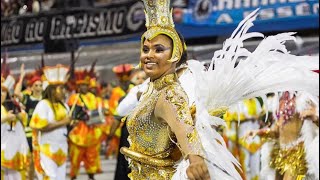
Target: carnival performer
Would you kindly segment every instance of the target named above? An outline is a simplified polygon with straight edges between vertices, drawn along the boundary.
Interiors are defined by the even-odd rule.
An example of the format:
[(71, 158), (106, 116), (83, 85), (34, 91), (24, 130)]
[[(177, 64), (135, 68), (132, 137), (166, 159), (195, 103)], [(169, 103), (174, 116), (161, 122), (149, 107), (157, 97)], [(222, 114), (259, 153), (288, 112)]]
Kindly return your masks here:
[(99, 96), (99, 88), (100, 88), (96, 78), (94, 77), (90, 79), (89, 82), (89, 92), (90, 92), (95, 95), (98, 96)]
[(100, 148), (101, 142), (104, 132), (100, 125), (104, 123), (104, 117), (100, 118), (102, 110), (102, 101), (93, 94), (89, 92), (89, 85), (91, 77), (89, 71), (85, 70), (80, 70), (75, 72), (76, 84), (78, 88), (78, 93), (72, 94), (68, 101), (68, 106), (73, 106), (73, 104), (77, 104), (75, 110), (73, 114), (73, 119), (78, 121), (73, 125), (72, 129), (69, 133), (69, 148), (71, 165), (70, 169), (70, 173), (71, 179), (76, 179), (79, 172), (81, 162), (83, 162), (87, 173), (90, 180), (94, 179), (94, 175), (99, 172), (100, 166)]
[[(137, 75), (140, 75), (136, 79), (142, 80), (138, 83), (130, 91), (120, 103), (117, 109), (119, 116), (124, 117), (123, 122), (126, 120), (125, 116), (127, 116), (140, 102), (141, 95), (147, 91), (148, 85), (151, 79), (144, 80), (146, 79), (145, 74), (142, 70), (137, 70)], [(193, 85), (192, 76), (190, 72), (187, 67), (186, 62), (188, 57), (187, 55), (187, 51), (184, 51), (181, 57), (181, 60), (177, 63), (178, 68), (176, 69), (181, 85), (187, 93), (188, 97), (190, 96), (189, 101), (191, 105), (194, 101), (193, 90)], [(130, 178), (126, 175), (130, 173), (129, 165), (127, 161), (121, 153), (118, 157), (116, 172), (115, 180), (118, 179), (128, 179)], [(122, 128), (120, 142), (120, 147), (129, 147), (129, 142), (127, 141), (128, 137), (128, 132), (125, 123)], [(184, 40), (181, 34), (178, 33), (179, 37), (184, 45)], [(122, 173), (126, 171), (128, 173)]]
[(43, 87), (42, 88), (41, 70), (39, 73), (39, 70), (34, 72), (32, 77), (29, 75), (30, 78), (28, 83), (31, 88), (31, 94), (23, 93), (22, 91), (22, 87), (25, 76), (24, 64), (22, 64), (20, 70), (20, 77), (18, 82), (16, 85), (14, 92), (15, 96), (19, 99), (20, 102), (22, 102), (26, 109), (25, 111), (26, 111), (28, 115), (28, 119), (27, 123), (25, 127), (25, 131), (31, 153), (30, 160), (29, 173), (28, 171), (29, 177), (29, 179), (32, 180), (34, 179), (34, 167), (32, 153), (33, 149), (32, 148), (32, 130), (29, 126), (32, 115), (36, 106), (41, 99), (42, 101), (42, 97)]
[(37, 105), (34, 111), (30, 122), (30, 126), (33, 130), (33, 154), (36, 174), (39, 180), (46, 179), (62, 180), (66, 179), (66, 164), (68, 152), (67, 133), (67, 126), (71, 121), (71, 117), (69, 113), (69, 108), (65, 103), (65, 84), (67, 81), (67, 74), (70, 69), (62, 65), (58, 65), (51, 67), (43, 67), (44, 78), (48, 85), (45, 89), (43, 99)]
[[(253, 137), (257, 135), (264, 138), (269, 138), (274, 141), (273, 149), (270, 153), (270, 161), (269, 163), (270, 167), (276, 170), (276, 179), (286, 179), (284, 180), (309, 178), (314, 179), (319, 176), (319, 172), (314, 170), (314, 165), (311, 171), (308, 170), (308, 163), (306, 156), (309, 152), (314, 150), (307, 148), (312, 142), (319, 130), (318, 126), (313, 124), (318, 122), (319, 117), (316, 113), (317, 104), (317, 100), (312, 97), (301, 92), (295, 93), (284, 92), (280, 99), (279, 109), (277, 112), (277, 119), (275, 126), (271, 128), (266, 128), (259, 130), (251, 131), (246, 135), (246, 139), (249, 136)], [(319, 157), (318, 154), (311, 158), (313, 159)], [(319, 161), (317, 166), (319, 168)]]
[(28, 143), (25, 135), (24, 128), (24, 123), (27, 119), (27, 115), (23, 109), (16, 104), (12, 104), (14, 103), (9, 92), (12, 92), (15, 81), (13, 77), (9, 75), (6, 79), (1, 75), (1, 179), (5, 179), (26, 180), (26, 169), (29, 164), (28, 160), (29, 150)]
[[(143, 82), (146, 80), (146, 74), (141, 70), (137, 70), (134, 77), (133, 78), (136, 86), (131, 89), (130, 90), (128, 94), (120, 101), (119, 105), (116, 110), (117, 113), (120, 118), (114, 120), (121, 122), (120, 121), (120, 120), (129, 114), (131, 110), (133, 110), (135, 106), (137, 106), (142, 93), (146, 91), (147, 83)], [(130, 178), (127, 176), (130, 172), (130, 170), (129, 165), (123, 154), (118, 154), (117, 161), (116, 171), (114, 179), (116, 180), (119, 179), (124, 180)], [(129, 147), (129, 143), (127, 139), (128, 137), (128, 131), (125, 123), (121, 126), (121, 131), (119, 147), (119, 152), (121, 147)], [(109, 136), (112, 136), (117, 127), (113, 127), (112, 131), (111, 131)], [(117, 123), (118, 127), (122, 123)]]
[(224, 116), (224, 121), (225, 119), (228, 127), (225, 131), (229, 141), (228, 144), (229, 149), (238, 160), (240, 162), (242, 171), (238, 173), (242, 174), (243, 179), (253, 180), (258, 178), (260, 170), (260, 154), (259, 150), (262, 145), (262, 143), (259, 137), (253, 138), (250, 142), (246, 141), (241, 138), (249, 131), (259, 129), (260, 127), (260, 116), (262, 113), (262, 108), (257, 98), (250, 99), (244, 100), (242, 102), (238, 103), (235, 107), (231, 107), (228, 112)]
[[(182, 157), (190, 160), (190, 165), (187, 171), (189, 179), (211, 179), (204, 158), (202, 147), (189, 110), (187, 95), (179, 84), (175, 69), (177, 64), (185, 50), (185, 45), (181, 43), (178, 33), (173, 29), (173, 22), (169, 12), (169, 1), (162, 1), (162, 4), (155, 1), (145, 2), (147, 13), (147, 26), (148, 30), (142, 37), (142, 45), (140, 61), (142, 67), (150, 79), (148, 90), (143, 96), (141, 102), (127, 118), (126, 122), (129, 133), (130, 148), (123, 147), (120, 152), (130, 159), (130, 165), (132, 172), (128, 175), (132, 179), (169, 179), (173, 177), (175, 162)], [(164, 12), (163, 17), (157, 17), (157, 13)]]
[(139, 69), (138, 69), (136, 70), (135, 70), (132, 76), (131, 81), (135, 86), (142, 84), (144, 81), (145, 83), (146, 77), (147, 79), (145, 72), (143, 70)]
[(106, 142), (107, 146), (106, 157), (109, 158), (112, 156), (118, 156), (119, 151), (119, 147), (121, 132), (121, 127), (124, 125), (120, 123), (121, 121), (121, 115), (120, 117), (117, 111), (117, 108), (120, 103), (120, 102), (127, 94), (134, 85), (131, 82), (132, 74), (134, 66), (130, 64), (121, 64), (116, 66), (112, 69), (116, 76), (119, 82), (119, 85), (114, 88), (113, 87), (109, 101), (109, 120), (112, 122), (108, 122), (110, 127), (110, 131)]
[(135, 106), (139, 103), (139, 100), (141, 96), (146, 90), (147, 85), (150, 80), (148, 79), (147, 81), (147, 77), (143, 70), (139, 70), (136, 73), (137, 78), (136, 76), (132, 77), (137, 80), (133, 81), (135, 82), (135, 86), (132, 88), (131, 88), (129, 92), (123, 99), (119, 104), (116, 110), (116, 111), (120, 117), (124, 117), (129, 114), (131, 110), (133, 110)]
[(101, 82), (99, 88), (99, 98), (101, 98), (102, 103), (104, 111), (105, 119), (105, 123), (103, 126), (105, 132), (106, 132), (102, 139), (101, 148), (101, 152), (102, 154), (106, 154), (107, 150), (107, 140), (109, 133), (110, 135), (110, 130), (113, 119), (114, 118), (110, 115), (109, 106), (109, 100), (112, 89), (111, 85), (110, 84), (105, 82)]
[[(101, 143), (102, 141), (103, 143), (107, 136), (107, 134), (109, 131), (109, 129), (106, 123), (108, 114), (109, 109), (108, 100), (104, 99), (101, 95), (101, 85), (97, 82), (97, 78), (95, 74), (95, 72), (93, 76), (92, 75), (89, 84), (89, 92), (90, 92), (94, 95), (95, 95), (97, 101), (102, 110), (101, 111), (105, 119), (105, 122), (100, 122), (102, 123), (98, 125), (104, 133), (101, 139)], [(97, 173), (102, 173), (102, 170), (100, 156), (97, 162), (98, 164), (98, 168)], [(101, 144), (99, 147), (99, 152), (101, 152)]]
[[(216, 53), (208, 70), (204, 71), (203, 64), (189, 60), (188, 65), (195, 78), (195, 97), (196, 117), (194, 122), (189, 111), (188, 102), (185, 94), (178, 82), (175, 73), (175, 67), (185, 49), (178, 35), (174, 29), (168, 1), (144, 1), (146, 10), (147, 32), (142, 36), (141, 63), (145, 72), (151, 79), (148, 90), (142, 97), (141, 103), (137, 106), (127, 118), (126, 122), (128, 126), (130, 147), (121, 149), (122, 153), (129, 158), (132, 171), (128, 176), (132, 179), (187, 179), (208, 179), (210, 174), (211, 179), (241, 179), (234, 166), (238, 165), (237, 161), (229, 155), (222, 138), (211, 126), (223, 125), (223, 120), (219, 118), (231, 105), (243, 100), (266, 94), (273, 91), (280, 91), (284, 89), (296, 90), (300, 89), (309, 91), (313, 94), (317, 94), (319, 89), (318, 85), (309, 82), (318, 82), (319, 77), (309, 72), (310, 68), (317, 67), (319, 63), (313, 59), (296, 57), (288, 54), (282, 43), (287, 40), (293, 39), (290, 33), (267, 38), (258, 47), (255, 52), (251, 53), (242, 47), (242, 41), (252, 37), (264, 37), (259, 33), (246, 34), (256, 16), (256, 10), (240, 23), (230, 39), (224, 44), (223, 49)], [(182, 155), (181, 162), (174, 168), (181, 156), (174, 154), (176, 148)], [(246, 56), (245, 61), (241, 61), (235, 66), (239, 56)], [(306, 75), (309, 79), (293, 84), (297, 79), (304, 79)], [(279, 78), (289, 71), (293, 76)], [(268, 71), (276, 72), (270, 77)]]

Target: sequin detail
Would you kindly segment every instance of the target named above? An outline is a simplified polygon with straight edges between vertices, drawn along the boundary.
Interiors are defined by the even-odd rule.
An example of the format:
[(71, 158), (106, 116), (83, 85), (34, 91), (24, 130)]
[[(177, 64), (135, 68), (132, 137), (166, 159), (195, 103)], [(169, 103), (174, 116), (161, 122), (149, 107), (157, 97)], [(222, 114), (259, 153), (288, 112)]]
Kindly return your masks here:
[(304, 144), (302, 142), (297, 145), (293, 147), (289, 148), (280, 148), (279, 144), (275, 145), (273, 151), (272, 149), (271, 156), (270, 167), (275, 168), (279, 173), (283, 175), (285, 172), (289, 172), (291, 175), (296, 176), (301, 175), (305, 175), (307, 171), (307, 164), (305, 158)]
[[(189, 110), (187, 96), (179, 84), (177, 76), (174, 73), (163, 77), (153, 82), (150, 82), (148, 92), (143, 95), (143, 99), (127, 118), (127, 127), (130, 135), (128, 139), (130, 144), (130, 151), (123, 149), (121, 151), (129, 159), (129, 163), (132, 173), (128, 176), (133, 180), (137, 179), (141, 180), (148, 179), (155, 179), (157, 180), (170, 179), (174, 173), (174, 169), (173, 164), (168, 166), (168, 165), (163, 166), (159, 163), (164, 162), (177, 161), (181, 155), (181, 153), (177, 160), (173, 152), (177, 149), (177, 139), (174, 134), (170, 129), (168, 123), (155, 117), (154, 111), (160, 97), (163, 102), (167, 101), (171, 106), (167, 107), (174, 109), (177, 121), (181, 123), (187, 124), (188, 128), (190, 127), (190, 148), (196, 143), (192, 140), (197, 138), (197, 135), (193, 136), (194, 133), (197, 134), (194, 130), (194, 125)], [(148, 158), (139, 158), (137, 154), (144, 157), (150, 157)]]

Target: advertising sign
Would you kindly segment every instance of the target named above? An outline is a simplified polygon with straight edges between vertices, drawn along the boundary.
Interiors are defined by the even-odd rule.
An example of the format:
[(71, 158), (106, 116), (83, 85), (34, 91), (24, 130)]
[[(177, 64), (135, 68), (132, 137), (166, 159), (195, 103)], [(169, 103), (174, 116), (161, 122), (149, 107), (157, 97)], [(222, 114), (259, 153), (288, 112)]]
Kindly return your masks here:
[(319, 28), (319, 0), (189, 0), (188, 8), (183, 11), (182, 19), (180, 21), (182, 25), (186, 25), (202, 27), (209, 27), (216, 28), (217, 31), (210, 33), (213, 35), (219, 35), (228, 32), (228, 33), (248, 14), (258, 8), (260, 9), (255, 25), (259, 30), (266, 31), (286, 31), (304, 29)]
[(66, 11), (59, 11), (42, 13), (35, 15), (28, 15), (1, 19), (1, 47), (37, 43), (41, 43), (44, 41), (51, 41), (67, 39), (86, 39), (104, 37), (108, 37), (113, 38), (123, 36), (134, 35), (145, 30), (145, 20), (143, 8), (143, 3), (140, 1), (136, 1), (127, 3), (119, 5), (113, 5), (101, 8), (81, 9), (74, 9)]

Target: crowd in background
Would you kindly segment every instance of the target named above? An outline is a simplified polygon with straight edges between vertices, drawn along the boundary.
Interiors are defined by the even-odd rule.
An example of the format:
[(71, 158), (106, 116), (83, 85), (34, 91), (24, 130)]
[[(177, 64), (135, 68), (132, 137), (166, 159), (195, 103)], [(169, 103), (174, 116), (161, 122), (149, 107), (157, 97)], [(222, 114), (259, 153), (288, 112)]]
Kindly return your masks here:
[[(14, 77), (8, 74), (11, 72), (2, 69), (2, 95), (7, 96), (2, 98), (2, 131), (9, 134), (1, 137), (7, 140), (18, 137), (10, 137), (18, 132), (20, 135), (17, 142), (21, 142), (20, 149), (8, 147), (2, 149), (6, 154), (2, 160), (2, 176), (6, 177), (34, 179), (36, 176), (46, 178), (42, 174), (44, 171), (39, 161), (39, 153), (51, 152), (41, 149), (48, 143), (51, 149), (61, 145), (62, 153), (50, 156), (55, 163), (59, 164), (59, 169), (58, 177), (64, 177), (68, 173), (72, 179), (76, 179), (80, 166), (83, 162), (87, 173), (90, 179), (94, 179), (94, 174), (101, 173), (100, 156), (103, 155), (106, 159), (118, 157), (121, 131), (123, 124), (119, 124), (121, 117), (118, 115), (117, 108), (120, 102), (133, 87), (140, 84), (146, 79), (145, 74), (140, 71), (135, 70), (133, 65), (127, 64), (123, 64), (112, 68), (117, 78), (117, 83), (100, 82), (93, 66), (90, 71), (77, 69), (72, 73), (73, 78), (62, 86), (52, 85), (50, 81), (43, 81), (52, 77), (45, 77), (45, 72), (40, 69), (31, 73), (25, 73), (23, 64), (20, 70), (20, 77)], [(58, 125), (48, 126), (44, 126), (38, 121), (53, 123), (51, 119), (44, 114), (48, 109), (43, 109), (46, 101), (52, 101), (52, 105), (56, 95), (52, 89), (60, 88), (64, 91), (60, 98), (62, 103), (66, 103), (67, 109), (71, 109), (72, 113), (72, 123), (70, 119), (56, 120)], [(67, 137), (69, 148), (65, 149), (63, 145), (67, 142), (53, 142), (49, 139), (45, 145), (40, 144), (47, 136), (42, 134), (48, 134), (58, 139), (61, 134), (56, 133), (66, 125), (68, 126), (68, 134), (63, 133), (62, 137)], [(22, 119), (14, 125), (6, 123), (12, 121), (4, 117), (15, 117), (19, 114), (21, 114)], [(70, 161), (71, 165), (70, 172), (66, 172), (65, 168), (66, 156)], [(7, 157), (10, 151), (17, 154), (19, 165), (17, 165), (17, 159)], [(61, 112), (63, 108), (59, 105), (53, 108), (53, 112)], [(37, 141), (39, 136), (42, 141)], [(49, 165), (47, 168), (55, 168)], [(10, 171), (15, 169), (17, 173)], [(56, 159), (57, 155), (61, 158)], [(116, 126), (112, 132), (111, 129)], [(13, 130), (9, 130), (12, 126)]]
[(108, 5), (112, 3), (120, 3), (129, 1), (131, 0), (1, 0), (1, 17), (8, 17), (12, 16), (28, 14), (35, 14), (44, 11), (49, 11), (55, 9), (63, 9), (69, 7), (84, 7), (103, 6)]
[(1, 16), (3, 17), (7, 17), (15, 15), (21, 15), (31, 13), (38, 13), (41, 11), (45, 11), (49, 10), (53, 7), (54, 3), (54, 0), (1, 0)]

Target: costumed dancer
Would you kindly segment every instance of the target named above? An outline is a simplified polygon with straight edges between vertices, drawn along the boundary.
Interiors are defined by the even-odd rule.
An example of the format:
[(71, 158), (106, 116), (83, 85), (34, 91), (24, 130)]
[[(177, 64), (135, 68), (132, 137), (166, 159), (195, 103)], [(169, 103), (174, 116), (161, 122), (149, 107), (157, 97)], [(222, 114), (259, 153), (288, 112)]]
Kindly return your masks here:
[(62, 65), (57, 65), (52, 67), (43, 67), (43, 73), (48, 86), (45, 87), (43, 99), (37, 105), (34, 111), (30, 122), (30, 126), (33, 130), (33, 154), (36, 174), (38, 179), (62, 180), (66, 179), (66, 164), (68, 152), (67, 133), (67, 126), (71, 121), (71, 117), (69, 113), (69, 108), (65, 102), (66, 96), (65, 98), (66, 92), (65, 85), (67, 81), (67, 76), (69, 68)]
[(120, 102), (127, 94), (134, 85), (131, 82), (132, 74), (134, 67), (133, 65), (129, 64), (121, 64), (117, 66), (116, 66), (112, 69), (116, 76), (119, 82), (119, 85), (112, 90), (111, 95), (109, 101), (109, 113), (111, 122), (108, 122), (110, 127), (110, 131), (109, 135), (107, 139), (107, 146), (106, 157), (109, 158), (111, 157), (109, 156), (113, 156), (117, 157), (119, 152), (119, 147), (121, 132), (122, 134), (121, 129), (124, 124), (121, 124), (121, 121), (122, 117), (118, 115), (117, 108)]
[[(226, 40), (221, 50), (216, 51), (207, 71), (203, 71), (203, 65), (196, 61), (187, 61), (195, 79), (195, 90), (197, 114), (196, 119), (196, 126), (202, 143), (205, 148), (206, 156), (210, 171), (211, 178), (218, 179), (222, 179), (214, 171), (217, 167), (221, 169), (227, 170), (232, 167), (228, 165), (229, 159), (220, 159), (225, 151), (225, 144), (223, 143), (217, 146), (216, 142), (210, 140), (215, 134), (210, 125), (225, 125), (225, 122), (220, 119), (219, 115), (233, 105), (235, 105), (240, 101), (260, 96), (266, 102), (266, 94), (273, 92), (277, 92), (286, 90), (295, 91), (305, 91), (315, 96), (319, 96), (319, 75), (309, 70), (318, 68), (319, 64), (318, 57), (306, 56), (296, 56), (289, 54), (284, 44), (287, 40), (294, 40), (293, 33), (284, 33), (264, 38), (255, 50), (252, 53), (243, 47), (243, 41), (255, 37), (264, 37), (263, 34), (255, 32), (250, 33), (246, 32), (253, 26), (253, 21), (256, 19), (258, 10), (255, 10), (242, 21), (240, 23), (229, 39)], [(178, 168), (178, 173), (183, 177), (185, 170)], [(224, 141), (220, 136), (216, 136), (215, 139), (222, 143)], [(180, 165), (186, 165), (187, 161), (183, 161)], [(218, 147), (222, 147), (221, 151), (217, 151)]]
[(90, 71), (85, 70), (74, 72), (76, 82), (78, 89), (78, 93), (71, 95), (68, 101), (69, 107), (76, 103), (75, 110), (73, 113), (73, 117), (76, 121), (68, 135), (69, 139), (69, 147), (71, 165), (70, 172), (71, 179), (75, 179), (79, 173), (80, 165), (83, 161), (87, 173), (90, 180), (95, 178), (93, 176), (101, 170), (100, 163), (100, 147), (102, 138), (104, 134), (103, 130), (100, 125), (104, 123), (104, 116), (102, 113), (102, 102), (93, 94), (89, 92), (90, 75)]
[(146, 78), (147, 78), (145, 72), (143, 70), (139, 69), (135, 70), (132, 76), (131, 81), (135, 86), (137, 86), (145, 82)]
[[(280, 98), (279, 106), (279, 110), (277, 110), (277, 120), (275, 126), (271, 128), (265, 128), (260, 130), (252, 131), (247, 135), (253, 136), (257, 135), (265, 138), (269, 138), (275, 142), (270, 153), (270, 161), (269, 163), (270, 167), (276, 170), (276, 179), (298, 179), (308, 178), (315, 179), (319, 177), (319, 172), (315, 171), (319, 165), (319, 161), (316, 163), (310, 161), (315, 161), (312, 159), (318, 159), (319, 155), (314, 153), (317, 150), (311, 148), (313, 140), (318, 136), (319, 128), (317, 125), (319, 117), (316, 111), (318, 107), (318, 99), (302, 92), (294, 93), (284, 92)], [(308, 158), (305, 156), (312, 154), (312, 158)]]
[(32, 130), (29, 126), (31, 118), (33, 114), (35, 108), (38, 103), (38, 102), (42, 100), (42, 94), (43, 90), (42, 83), (41, 75), (42, 75), (41, 69), (36, 71), (30, 74), (32, 74), (28, 80), (28, 84), (30, 87), (31, 94), (21, 92), (23, 83), (25, 77), (24, 64), (22, 64), (20, 70), (20, 77), (18, 82), (16, 85), (14, 93), (17, 98), (18, 98), (20, 102), (22, 102), (26, 109), (26, 111), (28, 115), (28, 119), (27, 123), (25, 127), (25, 131), (31, 153), (30, 159), (29, 174), (29, 179), (32, 180), (34, 179), (34, 167), (32, 153)]
[[(127, 94), (119, 104), (119, 105), (116, 110), (118, 114), (118, 116), (122, 117), (121, 120), (124, 124), (125, 119), (122, 118), (126, 116), (134, 109), (134, 107), (138, 105), (140, 97), (141, 97), (142, 93), (146, 91), (147, 86), (147, 82), (143, 82), (146, 80), (146, 74), (141, 70), (137, 70), (134, 76), (133, 77), (136, 86), (130, 89), (129, 93)], [(114, 178), (115, 180), (119, 179), (123, 180), (128, 179), (130, 178), (127, 176), (130, 172), (130, 170), (129, 165), (124, 155), (120, 153), (117, 158), (117, 163), (115, 176)], [(125, 124), (121, 127), (121, 133), (119, 147), (119, 152), (121, 147), (129, 147), (128, 136), (128, 132), (127, 128)]]
[(29, 164), (28, 159), (29, 153), (29, 149), (28, 144), (24, 130), (24, 124), (27, 120), (27, 115), (20, 105), (15, 102), (11, 96), (9, 92), (13, 92), (13, 87), (16, 80), (9, 74), (6, 79), (2, 75), (1, 76), (1, 179), (5, 179), (26, 180), (26, 170)]
[[(124, 117), (128, 115), (140, 102), (142, 94), (146, 92), (148, 87), (148, 83), (150, 82), (150, 77), (146, 80), (145, 74), (141, 69), (136, 71), (138, 77), (132, 79), (140, 79), (140, 82), (136, 83), (136, 86), (132, 88), (122, 101), (120, 103), (117, 109), (119, 116)], [(187, 55), (187, 51), (184, 51), (181, 57), (181, 60), (177, 63), (178, 68), (176, 69), (181, 85), (187, 93), (189, 100), (191, 106), (194, 101), (194, 96), (192, 75), (187, 66), (186, 62), (188, 57)], [(130, 172), (127, 161), (121, 153), (118, 157), (115, 179), (129, 179), (128, 175)], [(127, 132), (121, 134), (120, 144), (120, 148), (123, 147), (129, 147), (129, 142), (127, 141), (128, 137), (128, 133), (127, 129), (123, 129), (124, 127), (126, 128), (125, 123), (123, 127), (122, 126), (122, 132)], [(183, 37), (178, 33), (183, 45), (185, 42)], [(124, 124), (127, 118), (122, 118), (121, 120)], [(126, 171), (128, 173), (122, 173)], [(134, 82), (136, 80), (131, 80)], [(190, 108), (192, 109), (192, 105)]]
[(176, 73), (176, 66), (181, 57), (182, 53), (186, 50), (178, 34), (173, 27), (173, 23), (169, 8), (169, 1), (145, 1), (147, 16), (147, 26), (148, 30), (142, 37), (140, 63), (150, 80), (147, 92), (143, 95), (140, 103), (127, 117), (126, 123), (129, 133), (130, 148), (122, 147), (121, 152), (129, 159), (129, 164), (132, 170), (129, 175), (130, 179), (171, 179), (175, 171), (174, 164), (181, 158), (190, 159), (191, 164), (188, 169), (188, 177), (191, 179), (209, 179), (209, 173), (203, 157), (202, 149), (194, 123), (189, 110), (188, 98), (178, 81)]
[(114, 117), (111, 117), (109, 109), (109, 100), (111, 92), (112, 89), (110, 84), (105, 82), (101, 82), (97, 88), (98, 88), (99, 94), (99, 98), (101, 99), (104, 111), (105, 119), (105, 124), (102, 125), (105, 134), (102, 139), (101, 148), (101, 153), (105, 155), (107, 150), (107, 139), (110, 132), (111, 125), (113, 118)]
[[(137, 82), (135, 88), (134, 86), (120, 103), (117, 109), (119, 116), (124, 117), (128, 115), (140, 102), (142, 94), (146, 92), (148, 87), (148, 83), (150, 82), (150, 79), (145, 80), (145, 73), (141, 69), (136, 71), (138, 77), (133, 77), (132, 82)], [(190, 104), (194, 103), (193, 86), (192, 75), (188, 69), (186, 62), (188, 57), (187, 55), (187, 51), (184, 51), (180, 60), (177, 65), (178, 66), (177, 70), (177, 74), (181, 83), (181, 85), (188, 95)], [(127, 161), (121, 153), (118, 157), (116, 172), (115, 180), (118, 179), (129, 179), (128, 174), (130, 173), (130, 169)], [(129, 147), (129, 142), (127, 141), (128, 135), (127, 129), (123, 130), (122, 128), (122, 132), (127, 132), (121, 134), (120, 144), (120, 148), (123, 147)], [(178, 33), (183, 45), (185, 43), (183, 37)], [(122, 122), (125, 122), (126, 118), (122, 118)], [(128, 173), (122, 173), (126, 171)], [(140, 79), (140, 82), (137, 81)], [(124, 128), (125, 126), (121, 127)]]
[(227, 124), (226, 135), (229, 141), (228, 146), (229, 149), (238, 160), (240, 162), (242, 171), (238, 172), (242, 175), (243, 179), (253, 180), (258, 178), (260, 170), (260, 154), (259, 149), (262, 144), (259, 137), (254, 138), (249, 142), (245, 141), (241, 138), (249, 131), (261, 128), (260, 127), (259, 119), (262, 112), (262, 109), (260, 103), (256, 97), (251, 99), (243, 100), (242, 102), (238, 103), (235, 107), (231, 107), (228, 112), (224, 116), (224, 121), (225, 119)]
[[(286, 89), (303, 89), (317, 95), (319, 88), (316, 84), (309, 86), (310, 82), (318, 82), (319, 77), (305, 70), (319, 66), (317, 61), (307, 62), (298, 60), (310, 58), (296, 57), (288, 54), (282, 42), (292, 38), (291, 34), (282, 34), (275, 37), (266, 38), (253, 54), (242, 47), (242, 41), (252, 37), (263, 37), (261, 33), (246, 34), (256, 16), (256, 11), (249, 15), (239, 26), (228, 40), (221, 51), (217, 51), (207, 72), (201, 63), (193, 61), (188, 62), (189, 67), (194, 75), (196, 89), (195, 93), (196, 119), (194, 124), (190, 114), (185, 94), (177, 81), (175, 73), (176, 62), (179, 61), (184, 48), (178, 35), (174, 29), (168, 1), (145, 1), (147, 16), (147, 31), (142, 37), (141, 62), (146, 73), (151, 79), (148, 90), (143, 96), (141, 102), (127, 118), (127, 125), (129, 133), (130, 148), (122, 148), (121, 152), (129, 158), (132, 171), (129, 177), (133, 179), (146, 179), (151, 177), (157, 179), (196, 179), (208, 179), (207, 167), (209, 167), (210, 179), (241, 179), (234, 166), (238, 164), (236, 160), (229, 155), (222, 138), (212, 127), (225, 124), (223, 120), (219, 118), (231, 105), (243, 100), (266, 94), (266, 93)], [(176, 169), (174, 166), (182, 156), (174, 155), (175, 146), (184, 157)], [(239, 56), (247, 56), (246, 61), (241, 61), (236, 68), (235, 63)], [(278, 77), (283, 77), (283, 68), (294, 75), (282, 79)], [(307, 81), (300, 81), (294, 84), (289, 84), (299, 79), (304, 79), (306, 75), (311, 78)], [(296, 67), (294, 73), (286, 64)], [(270, 77), (270, 66), (275, 74)], [(281, 50), (280, 52), (272, 50)]]
[[(96, 73), (94, 69), (95, 65), (97, 61), (94, 61), (92, 64), (91, 69), (89, 72), (90, 76), (89, 87), (89, 92), (96, 96), (98, 104), (102, 110), (102, 114), (103, 114), (105, 120), (103, 124), (101, 121), (101, 124), (97, 124), (102, 130), (104, 133), (102, 138), (101, 139), (102, 142), (106, 142), (104, 140), (106, 139), (108, 131), (109, 131), (108, 127), (106, 123), (109, 109), (108, 100), (104, 99), (101, 95), (101, 85), (97, 80), (98, 78)], [(97, 173), (102, 173), (102, 168), (101, 166), (100, 155), (98, 159), (97, 158), (98, 168)], [(101, 152), (101, 144), (99, 147), (99, 152)]]

